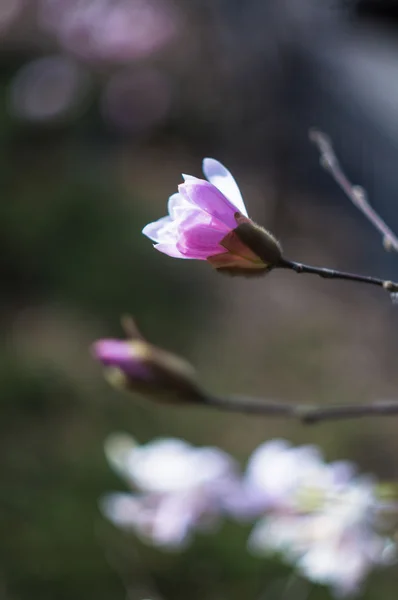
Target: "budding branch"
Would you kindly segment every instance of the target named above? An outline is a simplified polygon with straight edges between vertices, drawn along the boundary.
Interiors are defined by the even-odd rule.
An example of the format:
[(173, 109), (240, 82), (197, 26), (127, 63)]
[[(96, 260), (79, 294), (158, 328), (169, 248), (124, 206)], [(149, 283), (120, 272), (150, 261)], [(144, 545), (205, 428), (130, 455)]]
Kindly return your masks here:
[(398, 400), (377, 401), (369, 404), (358, 404), (334, 405), (323, 407), (316, 405), (300, 405), (278, 401), (270, 401), (249, 397), (240, 396), (222, 397), (207, 395), (202, 402), (206, 406), (226, 411), (250, 414), (258, 414), (264, 416), (285, 418), (295, 420), (308, 425), (328, 421), (355, 419), (364, 417), (398, 415)]

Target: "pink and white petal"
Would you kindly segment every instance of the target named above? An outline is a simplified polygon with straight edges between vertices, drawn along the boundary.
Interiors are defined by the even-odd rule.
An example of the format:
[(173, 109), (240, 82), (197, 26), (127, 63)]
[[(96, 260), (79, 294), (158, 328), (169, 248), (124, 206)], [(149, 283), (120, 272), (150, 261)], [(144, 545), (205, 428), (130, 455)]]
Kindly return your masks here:
[(204, 258), (225, 251), (220, 245), (220, 242), (225, 236), (228, 231), (227, 227), (217, 219), (199, 209), (189, 214), (178, 223), (178, 237), (177, 248), (183, 253), (192, 257), (199, 258)]
[(230, 229), (235, 229), (237, 225), (235, 218), (237, 208), (212, 184), (203, 180), (191, 181), (179, 185), (179, 192), (186, 197), (203, 211), (220, 221)]
[(167, 242), (172, 241), (175, 237), (172, 232), (175, 226), (173, 220), (170, 216), (166, 216), (161, 218), (154, 222), (149, 223), (143, 228), (142, 233), (146, 236), (153, 241), (158, 242)]
[(214, 159), (210, 158), (205, 158), (203, 161), (203, 171), (208, 181), (212, 184), (225, 196), (231, 201), (239, 212), (248, 217), (248, 214), (243, 199), (238, 186), (232, 175), (221, 163)]
[(187, 259), (196, 258), (193, 256), (189, 256), (185, 254), (184, 254), (177, 248), (176, 244), (170, 243), (157, 243), (159, 244), (154, 244), (154, 248), (163, 253), (171, 257), (178, 258)]
[(185, 211), (187, 212), (196, 206), (191, 203), (188, 198), (178, 193), (175, 193), (169, 197), (168, 204), (168, 213), (172, 219), (177, 219), (181, 218), (181, 213)]
[(192, 180), (200, 180), (200, 179), (194, 176), (188, 174), (182, 173), (182, 178), (184, 179), (184, 183), (185, 182)]

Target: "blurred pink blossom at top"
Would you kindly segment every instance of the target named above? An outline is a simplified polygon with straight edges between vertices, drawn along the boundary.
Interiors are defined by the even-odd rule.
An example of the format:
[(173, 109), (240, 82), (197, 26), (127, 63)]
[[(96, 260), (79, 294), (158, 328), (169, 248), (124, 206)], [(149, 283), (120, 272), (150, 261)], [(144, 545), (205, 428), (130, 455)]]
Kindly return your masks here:
[(179, 28), (179, 16), (175, 8), (166, 0), (42, 0), (40, 5), (39, 20), (42, 27), (56, 36), (63, 47), (87, 60), (118, 62), (123, 62), (143, 58), (161, 48), (174, 38)]
[(22, 13), (25, 5), (26, 0), (0, 0), (0, 35), (7, 33), (8, 29), (16, 22)]

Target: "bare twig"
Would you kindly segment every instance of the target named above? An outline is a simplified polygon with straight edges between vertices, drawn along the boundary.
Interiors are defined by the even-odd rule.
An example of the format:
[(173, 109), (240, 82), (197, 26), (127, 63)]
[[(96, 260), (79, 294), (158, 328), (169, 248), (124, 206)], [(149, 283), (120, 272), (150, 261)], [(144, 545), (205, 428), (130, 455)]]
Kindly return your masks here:
[(368, 201), (366, 191), (361, 187), (352, 184), (343, 171), (332, 146), (330, 139), (323, 133), (313, 128), (309, 133), (310, 140), (317, 146), (320, 152), (320, 161), (322, 166), (331, 174), (333, 178), (352, 202), (381, 234), (383, 239), (383, 244), (386, 250), (391, 250), (398, 251), (398, 238), (373, 208)]
[(203, 403), (207, 406), (227, 411), (249, 414), (257, 414), (269, 417), (276, 417), (290, 419), (298, 421), (304, 424), (314, 424), (326, 421), (355, 419), (365, 417), (398, 415), (398, 400), (377, 401), (369, 404), (359, 404), (333, 405), (324, 407), (316, 405), (303, 405), (277, 401), (271, 401), (249, 397), (236, 396), (228, 397), (222, 397), (207, 395)]
[(299, 273), (315, 274), (323, 278), (332, 279), (339, 279), (374, 285), (381, 287), (391, 293), (395, 293), (398, 292), (398, 283), (374, 277), (351, 273), (322, 267), (318, 267), (304, 264), (293, 261), (283, 259), (278, 266), (281, 268), (287, 268)]

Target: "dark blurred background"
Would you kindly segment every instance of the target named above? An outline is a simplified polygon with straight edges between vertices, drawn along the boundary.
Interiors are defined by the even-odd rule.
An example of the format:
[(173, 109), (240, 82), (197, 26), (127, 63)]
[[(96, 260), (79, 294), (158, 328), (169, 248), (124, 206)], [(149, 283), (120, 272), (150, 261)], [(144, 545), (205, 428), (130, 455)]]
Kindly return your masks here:
[[(250, 557), (244, 548), (248, 529), (227, 523), (216, 536), (198, 536), (192, 548), (181, 554), (160, 553), (115, 529), (98, 513), (97, 498), (106, 491), (122, 489), (124, 484), (110, 471), (103, 454), (103, 440), (112, 431), (127, 431), (143, 443), (157, 436), (178, 436), (197, 444), (219, 445), (243, 462), (259, 443), (275, 436), (321, 445), (328, 459), (349, 458), (380, 477), (398, 479), (396, 421), (388, 420), (328, 424), (310, 428), (260, 418), (146, 405), (110, 389), (90, 355), (90, 345), (96, 338), (121, 335), (120, 314), (133, 313), (145, 334), (154, 342), (189, 358), (197, 367), (205, 384), (215, 391), (248, 393), (299, 402), (344, 403), (396, 397), (397, 312), (384, 292), (280, 271), (260, 280), (221, 277), (204, 263), (175, 260), (154, 251), (140, 229), (165, 213), (167, 197), (175, 191), (182, 171), (199, 176), (203, 155), (223, 160), (239, 182), (251, 216), (279, 236), (287, 253), (292, 259), (398, 279), (398, 257), (384, 253), (380, 238), (319, 167), (317, 152), (307, 139), (308, 128), (314, 125), (328, 132), (351, 179), (367, 188), (372, 202), (394, 230), (398, 230), (398, 15), (395, 1), (290, 0), (0, 0), (0, 278), (1, 359), (0, 364), (0, 598), (10, 600), (128, 599), (135, 600), (253, 600), (298, 598), (299, 591), (285, 590), (290, 570), (277, 562)], [(363, 598), (395, 599), (398, 577), (395, 569), (371, 576)], [(329, 597), (325, 589), (311, 589), (311, 600)]]

